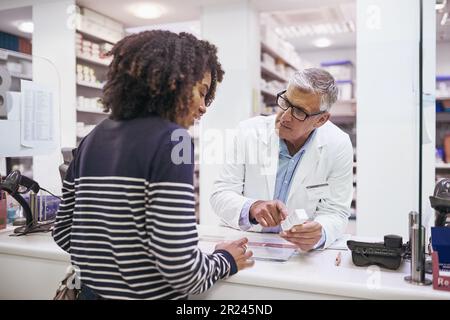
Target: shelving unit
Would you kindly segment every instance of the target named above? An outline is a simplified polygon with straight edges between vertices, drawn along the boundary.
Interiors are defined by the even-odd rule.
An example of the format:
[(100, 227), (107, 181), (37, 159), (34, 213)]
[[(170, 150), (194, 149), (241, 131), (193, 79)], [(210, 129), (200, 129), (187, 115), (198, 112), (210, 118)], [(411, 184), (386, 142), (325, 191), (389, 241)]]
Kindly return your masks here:
[(290, 67), (296, 70), (299, 69), (300, 66), (292, 61), (291, 61), (282, 54), (278, 52), (278, 51), (268, 44), (262, 40), (261, 45), (262, 52), (266, 52), (268, 53), (275, 58), (280, 60)]
[(276, 99), (276, 93), (274, 93), (264, 89), (262, 89), (261, 92), (261, 94), (270, 98), (275, 99)]
[(450, 123), (450, 112), (437, 112), (436, 115), (436, 121), (439, 122)]
[(13, 57), (19, 59), (26, 60), (31, 62), (32, 60), (32, 56), (20, 52), (16, 52), (8, 50), (7, 53), (7, 55), (4, 55), (5, 50), (0, 53), (0, 59), (6, 60), (9, 57)]
[(437, 164), (436, 165), (436, 170), (450, 170), (450, 163), (439, 163)]
[(268, 16), (263, 17), (260, 32), (261, 32), (260, 55), (261, 64), (260, 71), (261, 78), (260, 83), (259, 102), (254, 111), (254, 115), (271, 115), (277, 112), (276, 99), (276, 94), (286, 88), (290, 77), (295, 71), (301, 69), (300, 57), (294, 48), (292, 44), (281, 38), (275, 31), (277, 23)]
[(93, 64), (97, 64), (103, 66), (109, 66), (111, 59), (100, 59), (94, 58), (81, 54), (77, 54), (76, 56), (78, 60), (91, 63)]
[[(338, 60), (336, 61), (325, 61), (320, 63), (320, 67), (330, 72), (336, 80), (336, 84), (339, 89), (338, 101), (332, 106), (330, 120), (350, 136), (354, 149), (356, 146), (356, 127), (357, 105), (355, 97), (355, 72), (353, 62), (349, 60)], [(356, 182), (357, 166), (356, 159), (353, 165), (353, 173), (354, 177), (353, 186), (354, 192), (351, 207), (351, 215), (350, 219), (356, 219), (357, 204), (356, 201), (357, 186)]]
[(11, 86), (9, 89), (11, 91), (20, 91), (20, 79), (28, 80), (32, 80), (32, 76), (31, 72), (32, 66), (32, 58), (30, 55), (0, 48), (0, 65), (6, 66), (9, 72), (12, 81)]
[(263, 76), (266, 76), (272, 79), (274, 79), (281, 82), (286, 83), (288, 82), (288, 80), (282, 76), (276, 73), (277, 72), (263, 65), (261, 67), (261, 72)]
[[(31, 55), (0, 48), (0, 65), (7, 67), (8, 63), (14, 63), (21, 64), (22, 72), (16, 72), (9, 70), (12, 80), (11, 85), (8, 91), (20, 91), (20, 79), (28, 80), (32, 80), (32, 74), (25, 74), (25, 72), (32, 69), (32, 64), (33, 60)], [(7, 157), (0, 160), (2, 164), (1, 173), (6, 174), (14, 170), (18, 170), (28, 177), (33, 178), (33, 157)], [(0, 116), (4, 116), (1, 113)]]
[(109, 65), (112, 61), (112, 57), (104, 57), (104, 52), (106, 52), (119, 40), (124, 36), (125, 32), (121, 24), (109, 18), (91, 10), (84, 8), (80, 8), (78, 17), (80, 22), (77, 26), (76, 33), (76, 52), (77, 74), (76, 88), (77, 96), (77, 136), (78, 142), (96, 125), (105, 119), (109, 114), (102, 111), (101, 105), (97, 102), (101, 97)]
[(106, 113), (99, 109), (100, 110), (86, 109), (88, 108), (78, 107), (76, 108), (77, 112), (84, 113), (98, 114), (107, 116), (110, 113)]
[(10, 73), (11, 77), (14, 78), (22, 79), (27, 80), (32, 80), (32, 76), (30, 75), (15, 73)]
[(87, 82), (85, 81), (77, 81), (77, 85), (80, 86), (95, 89), (103, 89), (103, 84)]

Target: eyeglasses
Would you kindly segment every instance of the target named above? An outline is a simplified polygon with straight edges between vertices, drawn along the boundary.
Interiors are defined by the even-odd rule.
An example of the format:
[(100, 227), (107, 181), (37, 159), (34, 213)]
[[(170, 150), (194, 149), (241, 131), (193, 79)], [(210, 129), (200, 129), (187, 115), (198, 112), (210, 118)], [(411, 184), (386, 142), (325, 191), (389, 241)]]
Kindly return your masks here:
[(298, 107), (293, 106), (284, 96), (282, 95), (286, 93), (286, 90), (283, 91), (277, 94), (277, 98), (276, 102), (277, 104), (281, 109), (285, 111), (291, 108), (291, 115), (296, 119), (300, 121), (304, 121), (309, 117), (319, 115), (326, 112), (327, 111), (322, 111), (315, 113), (310, 114)]

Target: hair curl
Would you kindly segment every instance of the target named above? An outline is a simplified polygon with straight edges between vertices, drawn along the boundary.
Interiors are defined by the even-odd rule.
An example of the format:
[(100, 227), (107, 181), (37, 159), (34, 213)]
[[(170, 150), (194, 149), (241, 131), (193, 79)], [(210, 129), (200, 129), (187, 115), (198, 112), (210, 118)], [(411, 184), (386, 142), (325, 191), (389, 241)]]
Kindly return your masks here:
[(102, 101), (106, 112), (111, 111), (111, 119), (118, 120), (126, 120), (155, 114), (174, 122), (188, 114), (189, 103), (192, 98), (192, 90), (196, 83), (202, 80), (206, 72), (210, 71), (212, 80), (210, 88), (205, 98), (206, 106), (209, 106), (214, 99), (217, 83), (222, 81), (224, 73), (217, 57), (217, 48), (209, 42), (198, 39), (191, 34), (183, 32), (179, 34), (167, 31), (157, 30), (151, 30), (128, 36), (118, 42), (107, 55), (114, 55), (107, 74), (107, 82), (104, 88)]

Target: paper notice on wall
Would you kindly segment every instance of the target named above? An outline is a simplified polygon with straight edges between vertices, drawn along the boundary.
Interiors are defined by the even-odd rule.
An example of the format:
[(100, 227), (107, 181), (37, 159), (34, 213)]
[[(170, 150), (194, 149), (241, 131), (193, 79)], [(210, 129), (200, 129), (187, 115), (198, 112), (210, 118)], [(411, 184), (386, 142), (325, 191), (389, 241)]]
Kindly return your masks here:
[(54, 119), (53, 100), (53, 95), (52, 91), (46, 89), (36, 84), (31, 81), (21, 80), (21, 91), (22, 95), (21, 100), (21, 145), (27, 147), (40, 147), (51, 146), (55, 140), (53, 120)]

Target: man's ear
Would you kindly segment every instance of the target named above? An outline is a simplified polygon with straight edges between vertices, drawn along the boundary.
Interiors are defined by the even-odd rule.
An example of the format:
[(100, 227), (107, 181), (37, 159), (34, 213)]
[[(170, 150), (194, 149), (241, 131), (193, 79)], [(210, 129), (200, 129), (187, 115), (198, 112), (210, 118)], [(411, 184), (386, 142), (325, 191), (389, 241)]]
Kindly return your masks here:
[(328, 112), (326, 112), (322, 114), (317, 121), (314, 126), (315, 128), (319, 128), (320, 127), (328, 121), (330, 117), (330, 113)]

